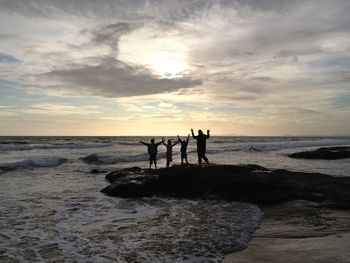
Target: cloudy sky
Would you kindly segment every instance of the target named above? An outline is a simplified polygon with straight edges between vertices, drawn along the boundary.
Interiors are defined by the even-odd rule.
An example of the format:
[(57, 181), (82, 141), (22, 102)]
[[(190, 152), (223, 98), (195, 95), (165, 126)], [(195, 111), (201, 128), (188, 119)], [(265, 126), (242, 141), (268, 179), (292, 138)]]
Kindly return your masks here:
[(350, 135), (350, 0), (344, 0), (158, 0), (0, 0), (0, 135), (162, 135), (187, 134), (190, 128), (211, 129), (213, 134), (220, 135)]

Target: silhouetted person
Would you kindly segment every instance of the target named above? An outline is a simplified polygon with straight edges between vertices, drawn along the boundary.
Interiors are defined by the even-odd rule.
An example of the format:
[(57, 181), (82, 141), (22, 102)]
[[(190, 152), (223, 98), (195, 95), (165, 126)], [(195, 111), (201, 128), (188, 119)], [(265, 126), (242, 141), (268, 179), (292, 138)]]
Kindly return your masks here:
[(210, 130), (207, 130), (207, 135), (203, 134), (202, 130), (198, 130), (198, 136), (195, 136), (193, 130), (194, 129), (191, 129), (192, 137), (197, 140), (197, 146), (198, 162), (201, 167), (202, 162), (202, 158), (208, 165), (209, 163), (208, 158), (205, 156), (206, 152), (206, 141), (209, 137), (210, 139)]
[(179, 141), (175, 142), (177, 143), (172, 144), (172, 140), (170, 138), (167, 142), (167, 143), (168, 144), (164, 143), (164, 138), (162, 138), (162, 142), (166, 147), (167, 151), (166, 152), (166, 159), (167, 161), (166, 166), (169, 167), (170, 165), (171, 160), (172, 162), (172, 150), (173, 146), (175, 146)]
[(187, 155), (187, 148), (189, 140), (190, 134), (187, 136), (187, 140), (181, 140), (181, 139), (177, 134), (178, 139), (181, 144), (181, 164), (183, 165), (185, 159), (186, 163), (187, 164), (188, 164)]
[(163, 138), (161, 142), (155, 143), (155, 139), (151, 139), (151, 143), (148, 143), (140, 141), (140, 143), (147, 146), (148, 148), (148, 153), (150, 157), (149, 162), (150, 160), (149, 167), (150, 169), (153, 162), (156, 170), (157, 168), (157, 151), (158, 146), (162, 143), (164, 143), (164, 139)]

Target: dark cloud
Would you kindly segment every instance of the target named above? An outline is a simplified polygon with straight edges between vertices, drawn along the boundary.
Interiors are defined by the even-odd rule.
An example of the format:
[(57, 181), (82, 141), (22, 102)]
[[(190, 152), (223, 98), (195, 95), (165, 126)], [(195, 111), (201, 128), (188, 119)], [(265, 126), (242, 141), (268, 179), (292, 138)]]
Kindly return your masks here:
[(64, 65), (64, 68), (58, 68), (54, 69), (49, 72), (39, 75), (39, 79), (45, 83), (55, 82), (55, 84), (39, 85), (45, 89), (64, 90), (79, 95), (92, 95), (104, 97), (122, 97), (142, 95), (164, 93), (197, 86), (202, 84), (202, 80), (187, 78), (172, 79), (155, 77), (150, 71), (141, 66), (133, 66), (114, 58), (118, 53), (119, 42), (121, 37), (141, 27), (141, 24), (135, 23), (120, 22), (101, 26), (95, 29), (90, 30), (86, 29), (82, 30), (82, 34), (90, 34), (90, 39), (86, 45), (89, 46), (100, 46), (105, 45), (111, 48), (110, 55), (102, 57), (89, 57), (84, 59), (84, 63), (73, 63)]
[(284, 10), (288, 10), (305, 2), (305, 0), (292, 0), (294, 1), (286, 0), (222, 0), (220, 4), (224, 7), (230, 7), (234, 6), (241, 5), (249, 7), (254, 10), (265, 10), (263, 11), (270, 10), (268, 11), (275, 10), (281, 11)]
[(70, 91), (77, 95), (92, 95), (104, 97), (122, 97), (142, 95), (164, 93), (194, 87), (202, 84), (202, 80), (186, 78), (176, 79), (158, 78), (154, 76), (144, 68), (131, 66), (111, 57), (107, 57), (100, 60), (99, 65), (74, 65), (74, 68), (68, 67), (68, 69), (56, 69), (38, 76), (40, 81), (53, 81), (60, 84), (55, 85), (53, 89)]
[(14, 34), (6, 33), (0, 33), (0, 40), (7, 40), (15, 38), (15, 35)]
[(5, 12), (19, 14), (31, 17), (50, 17), (52, 18), (67, 15), (79, 16), (92, 18), (103, 15), (109, 17), (118, 16), (119, 18), (130, 19), (132, 14), (136, 16), (138, 11), (143, 9), (145, 5), (146, 0), (135, 0), (131, 1), (115, 0), (73, 0), (75, 1), (67, 0), (4, 0), (0, 2), (0, 9)]
[(275, 56), (276, 58), (283, 57), (287, 57), (292, 56), (292, 57), (296, 56), (307, 55), (311, 55), (321, 53), (322, 51), (320, 48), (316, 47), (314, 48), (310, 48), (302, 50), (303, 49), (297, 50), (281, 50), (277, 52), (276, 52)]
[(305, 119), (305, 116), (313, 117), (317, 116), (318, 117), (329, 117), (329, 114), (322, 111), (305, 108), (299, 107), (286, 107), (280, 106), (282, 107), (278, 107), (268, 108), (264, 111), (266, 112), (276, 114), (283, 114), (287, 116), (294, 116), (298, 117), (299, 116), (303, 116)]
[(204, 9), (210, 6), (211, 1), (196, 0), (190, 1), (156, 0), (133, 0), (131, 1), (119, 0), (35, 0), (4, 0), (0, 2), (0, 9), (8, 13), (12, 13), (19, 14), (31, 17), (48, 17), (52, 18), (59, 17), (63, 15), (69, 15), (93, 18), (97, 17), (99, 18), (104, 17), (107, 21), (117, 16), (121, 21), (129, 21), (137, 19), (142, 20), (152, 18), (163, 19), (164, 23), (174, 21), (184, 20), (190, 17)]
[[(103, 44), (110, 46), (114, 51), (118, 51), (119, 42), (121, 36), (129, 33), (141, 27), (141, 25), (139, 24), (134, 23), (120, 22), (121, 23), (110, 24), (99, 28), (90, 32), (92, 35), (91, 44), (96, 45), (105, 45)], [(87, 31), (85, 30), (84, 29), (83, 33)]]

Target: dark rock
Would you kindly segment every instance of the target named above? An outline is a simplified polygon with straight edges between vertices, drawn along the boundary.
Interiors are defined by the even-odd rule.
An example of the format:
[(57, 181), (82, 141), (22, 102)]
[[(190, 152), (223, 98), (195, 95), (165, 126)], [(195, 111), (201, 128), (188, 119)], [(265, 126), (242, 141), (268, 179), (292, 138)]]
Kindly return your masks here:
[(99, 155), (95, 154), (90, 154), (92, 155), (89, 155), (85, 157), (79, 158), (82, 160), (86, 163), (93, 164), (100, 164)]
[(126, 169), (111, 173), (105, 177), (113, 183), (101, 191), (111, 196), (126, 197), (149, 197), (155, 195), (185, 198), (220, 199), (231, 201), (243, 201), (261, 204), (278, 203), (291, 200), (300, 199), (308, 200), (322, 203), (333, 207), (346, 208), (350, 208), (350, 177), (334, 177), (322, 174), (311, 173), (293, 172), (282, 170), (269, 170), (263, 167), (256, 165), (216, 165), (203, 168), (190, 166), (188, 167), (176, 166), (154, 170), (144, 170), (133, 168), (131, 171)]
[(111, 183), (112, 183), (118, 179), (125, 176), (131, 175), (136, 173), (139, 174), (144, 174), (143, 170), (141, 168), (137, 167), (130, 167), (132, 168), (127, 168), (120, 170), (115, 171), (108, 173), (105, 177), (105, 179)]
[(288, 156), (292, 158), (313, 159), (321, 159), (330, 160), (341, 159), (350, 158), (350, 147), (322, 147), (324, 148), (319, 148), (315, 150), (311, 151), (297, 152), (298, 153), (289, 154)]

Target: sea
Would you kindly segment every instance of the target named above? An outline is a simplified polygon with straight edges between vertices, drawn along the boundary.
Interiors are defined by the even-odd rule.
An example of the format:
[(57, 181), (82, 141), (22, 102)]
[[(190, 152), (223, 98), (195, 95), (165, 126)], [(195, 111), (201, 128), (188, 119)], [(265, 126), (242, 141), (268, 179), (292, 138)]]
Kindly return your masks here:
[[(118, 262), (162, 263), (167, 262), (221, 262), (225, 254), (244, 249), (263, 218), (263, 213), (259, 207), (251, 203), (177, 199), (162, 197), (127, 199), (106, 196), (99, 191), (109, 184), (104, 177), (108, 172), (127, 167), (138, 166), (142, 168), (148, 168), (147, 148), (138, 141), (150, 141), (151, 137), (0, 137), (0, 262), (75, 262), (79, 263)], [(350, 159), (336, 160), (312, 160), (292, 159), (287, 156), (290, 153), (330, 146), (350, 146), (350, 137), (213, 137), (207, 140), (207, 156), (212, 164), (256, 164), (272, 169), (285, 169), (295, 171), (324, 173), (334, 176), (350, 176)], [(197, 163), (195, 140), (190, 139), (188, 150), (188, 159), (190, 163)], [(165, 146), (159, 146), (158, 167), (165, 167)], [(173, 150), (173, 164), (180, 164), (180, 146), (176, 145)], [(91, 173), (95, 169), (100, 173)], [(162, 138), (155, 138), (158, 142)]]

